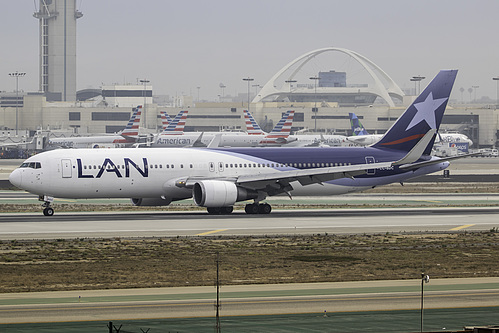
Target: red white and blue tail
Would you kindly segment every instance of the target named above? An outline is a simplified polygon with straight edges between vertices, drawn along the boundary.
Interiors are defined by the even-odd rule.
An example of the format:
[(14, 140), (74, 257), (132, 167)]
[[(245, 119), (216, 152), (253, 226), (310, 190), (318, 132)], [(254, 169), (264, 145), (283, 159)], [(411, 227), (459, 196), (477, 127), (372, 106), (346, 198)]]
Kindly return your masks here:
[(260, 127), (252, 115), (248, 110), (243, 110), (246, 128), (247, 133), (250, 135), (264, 135), (266, 134)]
[(168, 115), (166, 111), (160, 111), (162, 124), (162, 130), (165, 130), (172, 121), (172, 118)]
[(141, 118), (141, 112), (142, 106), (140, 105), (133, 109), (132, 115), (128, 123), (125, 128), (121, 133), (122, 136), (127, 137), (138, 137), (139, 133), (139, 129)]
[(161, 134), (164, 135), (180, 135), (184, 134), (184, 129), (188, 111), (180, 111), (177, 115), (168, 125), (163, 131)]
[(259, 145), (279, 145), (284, 144), (288, 142), (288, 138), (290, 134), (294, 116), (294, 110), (289, 110), (283, 114), (282, 118), (268, 135), (266, 135), (264, 139), (260, 141)]

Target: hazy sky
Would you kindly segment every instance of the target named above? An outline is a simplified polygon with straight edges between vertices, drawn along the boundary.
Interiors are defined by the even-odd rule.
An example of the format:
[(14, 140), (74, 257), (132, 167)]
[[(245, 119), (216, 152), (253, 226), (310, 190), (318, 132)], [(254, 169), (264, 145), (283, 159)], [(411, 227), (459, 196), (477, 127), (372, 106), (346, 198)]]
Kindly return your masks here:
[[(478, 85), (477, 98), (486, 95), (495, 100), (497, 84), (491, 78), (499, 75), (499, 0), (421, 0), (415, 1), (393, 0), (363, 1), (307, 0), (255, 0), (251, 1), (229, 0), (138, 1), (124, 0), (77, 0), (77, 5), (84, 15), (77, 23), (77, 88), (99, 87), (103, 84), (130, 82), (135, 83), (137, 78), (148, 78), (154, 86), (154, 94), (191, 94), (196, 97), (199, 85), (201, 99), (214, 100), (220, 92), (219, 84), (223, 82), (227, 87), (224, 94), (245, 93), (248, 85), (241, 78), (250, 76), (262, 86), (283, 66), (298, 56), (316, 49), (332, 46), (353, 50), (367, 57), (379, 66), (403, 88), (414, 87), (409, 78), (417, 74), (428, 77), (424, 85), (441, 69), (460, 69), (452, 98), (461, 99), (460, 89)], [(38, 91), (38, 20), (32, 16), (36, 6), (32, 0), (4, 0), (0, 15), (1, 42), (0, 57), (0, 90), (14, 91), (15, 82), (7, 73), (18, 70), (28, 73), (20, 81), (20, 88), (29, 91)], [(470, 100), (470, 93), (464, 92), (464, 101)]]

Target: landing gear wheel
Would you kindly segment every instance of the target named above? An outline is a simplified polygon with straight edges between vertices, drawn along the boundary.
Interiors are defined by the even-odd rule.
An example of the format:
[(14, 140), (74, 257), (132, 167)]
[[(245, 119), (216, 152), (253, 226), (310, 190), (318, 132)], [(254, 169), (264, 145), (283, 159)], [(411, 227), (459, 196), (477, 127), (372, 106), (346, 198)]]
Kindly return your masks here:
[(44, 208), (43, 212), (44, 216), (53, 216), (54, 214), (54, 209), (50, 207), (45, 207), (47, 208)]
[(221, 209), (218, 207), (207, 207), (207, 212), (210, 214), (219, 214), (221, 213)]
[(259, 205), (257, 204), (247, 204), (245, 207), (245, 212), (248, 214), (258, 214), (259, 210)]
[(231, 206), (227, 206), (229, 207), (221, 207), (221, 214), (231, 214), (233, 211), (233, 207)]
[(270, 214), (270, 213), (272, 209), (270, 205), (266, 203), (264, 204), (259, 204), (258, 207), (258, 213), (261, 214)]
[(227, 214), (231, 214), (233, 212), (233, 208), (232, 206), (228, 206), (226, 207), (207, 207), (207, 212), (210, 214), (223, 214), (223, 215)]

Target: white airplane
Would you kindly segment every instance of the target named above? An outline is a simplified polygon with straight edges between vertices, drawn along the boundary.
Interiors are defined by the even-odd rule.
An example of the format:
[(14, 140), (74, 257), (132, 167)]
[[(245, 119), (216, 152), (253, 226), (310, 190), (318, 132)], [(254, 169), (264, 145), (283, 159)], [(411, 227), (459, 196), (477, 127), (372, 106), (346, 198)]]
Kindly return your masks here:
[(29, 158), (9, 175), (10, 182), (15, 186), (37, 195), (44, 204), (44, 215), (50, 216), (55, 213), (50, 204), (55, 198), (131, 198), (133, 205), (154, 206), (168, 205), (173, 201), (192, 198), (198, 206), (207, 207), (208, 213), (221, 214), (231, 213), (236, 202), (254, 200), (245, 207), (246, 214), (269, 214), (272, 206), (262, 202), (267, 196), (282, 195), (335, 195), (364, 190), (389, 183), (400, 182), (447, 168), (450, 160), (464, 156), (441, 158), (430, 156), (432, 147), (446, 107), (457, 72), (455, 69), (440, 72), (415, 101), (393, 125), (379, 142), (369, 147), (292, 148), (281, 147), (261, 148), (218, 148), (214, 149), (186, 148), (151, 149), (131, 148), (100, 150), (70, 149), (45, 152)]
[(288, 138), (291, 130), (292, 120), (294, 116), (294, 111), (287, 111), (282, 117), (271, 133), (265, 133), (260, 128), (249, 112), (245, 110), (245, 121), (248, 129), (248, 133), (236, 132), (184, 132), (185, 121), (188, 111), (181, 111), (173, 121), (169, 123), (168, 127), (157, 137), (151, 147), (204, 147), (210, 146), (216, 136), (218, 146), (223, 147), (244, 147), (267, 146), (277, 146), (289, 142)]
[(353, 135), (346, 137), (346, 140), (353, 143), (358, 145), (365, 146), (373, 144), (379, 141), (383, 136), (382, 134), (369, 134), (362, 124), (358, 118), (355, 113), (349, 113), (349, 116), (353, 133)]
[(466, 136), (466, 135), (459, 133), (441, 133), (439, 132), (436, 139), (436, 143), (467, 143), (470, 147), (473, 145), (473, 141)]
[(49, 138), (48, 143), (48, 147), (82, 148), (92, 148), (97, 146), (100, 144), (127, 144), (131, 145), (137, 141), (139, 137), (139, 127), (141, 115), (141, 110), (142, 106), (139, 106), (133, 109), (132, 115), (125, 128), (125, 129), (118, 134), (110, 135), (90, 136)]
[[(345, 136), (339, 135), (308, 134), (296, 135), (289, 135), (290, 133), (293, 118), (291, 118), (285, 129), (286, 131), (285, 136), (283, 133), (279, 133), (282, 137), (276, 142), (274, 142), (270, 145), (276, 145), (288, 147), (308, 147), (331, 146), (340, 146), (345, 140)], [(248, 110), (244, 110), (247, 133), (253, 135), (268, 135), (260, 127)], [(256, 144), (251, 146), (260, 146), (265, 145), (265, 140)], [(272, 130), (277, 131), (279, 124)], [(230, 144), (225, 145), (230, 147)]]

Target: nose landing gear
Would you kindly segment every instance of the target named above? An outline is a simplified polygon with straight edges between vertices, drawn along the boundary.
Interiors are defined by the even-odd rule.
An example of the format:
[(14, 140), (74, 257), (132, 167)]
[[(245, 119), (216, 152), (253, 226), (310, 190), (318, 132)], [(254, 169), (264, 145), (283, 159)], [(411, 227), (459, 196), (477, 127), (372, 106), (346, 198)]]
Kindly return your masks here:
[(45, 196), (40, 196), (39, 199), (39, 201), (44, 201), (44, 202), (42, 206), (44, 208), (43, 211), (44, 216), (53, 216), (54, 214), (54, 209), (49, 205), (52, 203), (53, 199), (53, 197)]

